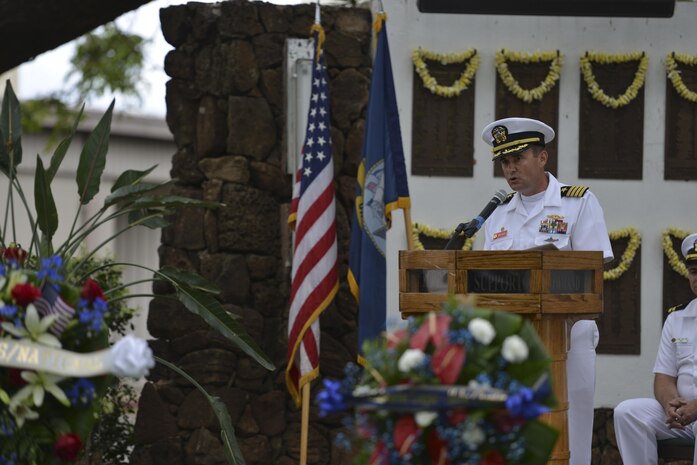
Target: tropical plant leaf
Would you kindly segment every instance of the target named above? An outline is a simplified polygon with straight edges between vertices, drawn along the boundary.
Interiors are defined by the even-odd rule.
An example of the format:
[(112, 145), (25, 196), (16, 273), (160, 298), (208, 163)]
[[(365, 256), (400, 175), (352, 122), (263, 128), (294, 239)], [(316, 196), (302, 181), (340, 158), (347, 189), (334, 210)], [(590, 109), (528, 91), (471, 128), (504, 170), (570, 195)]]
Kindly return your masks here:
[(44, 234), (49, 242), (57, 230), (58, 222), (58, 216), (55, 202), (51, 190), (49, 180), (42, 161), (39, 155), (37, 155), (34, 190), (36, 212), (38, 225), (40, 229)]
[(184, 285), (191, 288), (214, 294), (219, 294), (220, 290), (218, 286), (198, 274), (189, 272), (169, 266), (165, 266), (159, 270), (160, 273), (173, 280), (179, 285)]
[[(162, 216), (167, 214), (169, 212), (159, 212), (152, 210), (143, 209), (130, 212), (128, 216), (128, 221), (129, 225), (133, 224), (137, 222), (139, 226), (143, 226), (152, 229), (160, 229), (166, 227), (171, 223)], [(150, 217), (144, 220), (142, 220), (147, 217)]]
[(236, 440), (234, 428), (227, 408), (218, 396), (212, 396), (192, 377), (183, 370), (175, 365), (159, 357), (155, 356), (155, 360), (179, 374), (195, 386), (204, 396), (209, 402), (219, 422), (221, 429), (221, 438), (223, 442), (226, 457), (230, 465), (245, 465), (245, 461), (238, 444)]
[(177, 296), (187, 309), (193, 313), (200, 315), (211, 327), (219, 332), (236, 345), (244, 352), (255, 360), (266, 369), (271, 370), (276, 369), (268, 357), (259, 347), (256, 343), (247, 333), (244, 328), (227, 313), (216, 299), (209, 294), (184, 286), (177, 286)]
[(113, 99), (111, 104), (94, 129), (88, 137), (81, 153), (76, 178), (78, 189), (78, 193), (81, 204), (87, 204), (98, 193), (101, 180), (101, 176), (105, 167), (112, 116), (115, 101)]
[(76, 117), (72, 128), (68, 136), (61, 141), (56, 148), (51, 158), (49, 167), (47, 171), (47, 180), (49, 184), (52, 182), (65, 156), (75, 134), (84, 110), (84, 104), (83, 104)]
[(135, 170), (126, 170), (118, 177), (116, 181), (113, 185), (111, 189), (112, 193), (121, 187), (134, 185), (139, 183), (150, 173), (158, 166), (154, 165), (146, 170), (141, 171)]
[(13, 176), (16, 172), (16, 167), (22, 162), (21, 129), (21, 111), (19, 102), (13, 90), (11, 83), (7, 79), (0, 115), (0, 169), (9, 177)]
[(171, 181), (167, 181), (159, 184), (147, 183), (131, 185), (126, 185), (112, 191), (112, 193), (105, 198), (104, 207), (107, 207), (119, 202), (128, 201), (140, 197), (145, 193), (151, 192), (171, 183)]

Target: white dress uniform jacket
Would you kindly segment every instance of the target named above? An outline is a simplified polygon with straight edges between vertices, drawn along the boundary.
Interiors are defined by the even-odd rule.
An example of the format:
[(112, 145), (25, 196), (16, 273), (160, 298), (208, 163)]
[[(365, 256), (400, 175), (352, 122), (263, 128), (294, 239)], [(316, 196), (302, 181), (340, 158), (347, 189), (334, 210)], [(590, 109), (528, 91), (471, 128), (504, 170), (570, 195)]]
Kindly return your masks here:
[[(508, 202), (498, 207), (485, 224), (485, 250), (523, 250), (551, 244), (561, 250), (581, 250), (602, 251), (605, 261), (612, 260), (613, 254), (601, 206), (593, 193), (584, 188), (569, 188), (566, 196), (562, 196), (562, 185), (552, 174), (547, 173), (549, 183), (542, 201), (536, 203), (532, 211), (528, 212), (523, 204), (520, 193), (516, 193)], [(599, 337), (597, 326), (594, 321), (578, 321), (572, 328), (570, 339), (570, 348), (567, 354), (567, 377), (569, 408), (568, 412), (570, 465), (591, 465), (593, 413), (595, 382), (595, 350)]]
[[(615, 431), (620, 452), (625, 464), (640, 465), (654, 465), (658, 464), (657, 451), (657, 440), (677, 437), (694, 438), (697, 431), (697, 421), (681, 429), (669, 429), (665, 423), (666, 412), (657, 400), (649, 398), (625, 400), (614, 409)], [(697, 399), (697, 376), (697, 299), (693, 299), (683, 310), (674, 312), (667, 317), (662, 332), (661, 339), (653, 372), (677, 378), (678, 395), (688, 400)], [(693, 459), (693, 463), (697, 463), (697, 453)]]
[(552, 174), (547, 173), (549, 183), (542, 202), (537, 204), (535, 211), (527, 212), (521, 199), (521, 194), (516, 193), (509, 202), (498, 207), (485, 223), (485, 250), (522, 250), (551, 244), (562, 250), (587, 250), (602, 251), (606, 262), (613, 259), (613, 255), (602, 209), (593, 192), (587, 191), (580, 197), (562, 197), (561, 188), (566, 184), (561, 184)]

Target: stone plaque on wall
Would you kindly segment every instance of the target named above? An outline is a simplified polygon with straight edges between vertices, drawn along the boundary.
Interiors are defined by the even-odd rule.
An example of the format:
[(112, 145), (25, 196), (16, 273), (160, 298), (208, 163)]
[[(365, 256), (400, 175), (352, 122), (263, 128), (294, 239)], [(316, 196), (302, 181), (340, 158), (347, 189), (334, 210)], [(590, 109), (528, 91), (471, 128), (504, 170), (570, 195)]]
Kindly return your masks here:
[[(549, 157), (546, 167), (547, 171), (556, 176), (557, 172), (557, 151), (559, 135), (558, 128), (559, 82), (540, 100), (535, 100), (529, 103), (525, 102), (510, 92), (497, 73), (496, 84), (496, 106), (495, 119), (510, 117), (524, 117), (536, 119), (544, 122), (553, 128), (556, 134), (554, 140), (546, 146)], [(539, 86), (549, 73), (550, 69), (550, 62), (530, 63), (519, 63), (508, 61), (507, 65), (511, 73), (523, 89), (531, 89)], [(494, 175), (501, 178), (503, 175), (500, 163), (494, 163)]]
[[(667, 316), (667, 309), (676, 305), (686, 304), (695, 298), (690, 288), (688, 279), (681, 275), (672, 268), (664, 252), (663, 255), (663, 298), (662, 309), (656, 309), (657, 319), (660, 314), (664, 321)], [(681, 248), (682, 239), (678, 239), (672, 236), (670, 236), (673, 249), (682, 260)]]
[[(640, 294), (641, 270), (641, 247), (639, 247), (632, 263), (628, 270), (617, 279), (604, 281), (604, 310), (597, 322), (600, 336), (596, 352), (600, 354), (641, 354), (641, 307)], [(604, 266), (606, 271), (619, 265), (620, 258), (625, 251), (628, 244), (628, 238), (623, 238), (611, 241), (615, 259)]]
[[(579, 178), (620, 179), (642, 179), (644, 110), (644, 86), (638, 91), (638, 95), (628, 104), (616, 109), (608, 107), (593, 98), (582, 75), (580, 81), (579, 171)], [(633, 81), (639, 65), (638, 60), (624, 63), (602, 64), (594, 62), (592, 66), (593, 73), (600, 88), (609, 96), (615, 98), (625, 93), (627, 89)]]
[[(669, 78), (666, 84), (666, 115), (665, 146), (665, 161), (664, 180), (697, 180), (697, 104), (690, 101), (680, 96)], [(697, 89), (697, 66), (691, 66), (677, 62), (681, 80), (687, 88), (693, 92)]]
[[(411, 174), (416, 175), (473, 177), (473, 134), (475, 82), (473, 78), (470, 87), (455, 97), (442, 97), (432, 93), (424, 87), (421, 77), (414, 71), (413, 80), (412, 140)], [(426, 61), (429, 72), (441, 86), (450, 86), (459, 78), (469, 62), (445, 65), (432, 61)]]

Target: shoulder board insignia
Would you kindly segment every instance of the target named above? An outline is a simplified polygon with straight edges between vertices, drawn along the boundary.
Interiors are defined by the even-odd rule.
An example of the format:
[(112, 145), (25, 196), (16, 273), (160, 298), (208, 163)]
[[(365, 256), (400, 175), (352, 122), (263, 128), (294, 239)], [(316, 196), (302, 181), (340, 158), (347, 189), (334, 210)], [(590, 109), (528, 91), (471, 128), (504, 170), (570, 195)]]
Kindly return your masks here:
[(685, 309), (687, 306), (687, 304), (681, 304), (668, 308), (666, 312), (666, 313), (670, 314), (671, 313)]
[(515, 196), (516, 192), (513, 192), (508, 194), (502, 203), (502, 204), (506, 204), (510, 202), (513, 198)]
[(589, 189), (587, 186), (562, 186), (561, 189), (561, 197), (577, 198), (582, 198)]

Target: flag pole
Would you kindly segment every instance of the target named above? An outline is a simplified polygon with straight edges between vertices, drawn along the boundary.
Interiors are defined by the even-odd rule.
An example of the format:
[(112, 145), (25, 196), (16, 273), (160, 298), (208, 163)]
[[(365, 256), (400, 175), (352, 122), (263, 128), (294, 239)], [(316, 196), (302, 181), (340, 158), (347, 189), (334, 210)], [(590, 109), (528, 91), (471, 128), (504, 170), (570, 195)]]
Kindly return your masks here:
[[(303, 385), (301, 391), (301, 424), (300, 447), (300, 460), (299, 465), (307, 465), (308, 446), (309, 426), (310, 390), (311, 381), (307, 380)], [(316, 0), (315, 24), (321, 25), (320, 16), (320, 0)], [(319, 52), (319, 45), (318, 43), (317, 52), (317, 58), (318, 64), (320, 59)]]
[(402, 209), (403, 213), (405, 230), (407, 245), (408, 250), (415, 250), (413, 233), (413, 229), (411, 217), (410, 207), (406, 207)]
[(303, 385), (301, 393), (302, 397), (301, 414), (300, 462), (300, 465), (307, 465), (308, 434), (309, 426), (309, 410), (310, 388), (310, 382), (308, 381)]

